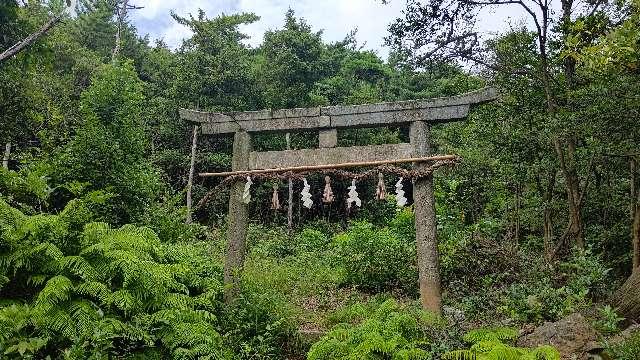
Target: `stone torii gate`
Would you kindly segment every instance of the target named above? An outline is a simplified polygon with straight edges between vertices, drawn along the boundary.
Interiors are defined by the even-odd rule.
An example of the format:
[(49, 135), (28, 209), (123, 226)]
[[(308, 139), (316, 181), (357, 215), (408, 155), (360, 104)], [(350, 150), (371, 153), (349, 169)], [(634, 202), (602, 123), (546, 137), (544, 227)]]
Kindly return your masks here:
[[(180, 118), (201, 126), (201, 132), (205, 135), (234, 133), (232, 171), (244, 171), (358, 162), (370, 162), (431, 156), (430, 124), (464, 120), (467, 116), (472, 106), (496, 99), (497, 95), (493, 88), (485, 88), (473, 92), (451, 97), (348, 106), (336, 106), (226, 113), (217, 113), (180, 109)], [(435, 209), (432, 177), (416, 179), (413, 190), (420, 296), (423, 308), (441, 314), (441, 292), (436, 227)], [(229, 301), (237, 296), (239, 280), (245, 257), (248, 216), (247, 205), (242, 202), (244, 183), (238, 180), (231, 186), (228, 220), (228, 240), (224, 265), (225, 301)], [(337, 130), (343, 128), (410, 125), (410, 143), (344, 147), (337, 147)], [(309, 149), (257, 152), (252, 151), (251, 138), (253, 133), (297, 131), (301, 130), (319, 130), (319, 148)], [(426, 163), (414, 163), (417, 169), (428, 167)]]

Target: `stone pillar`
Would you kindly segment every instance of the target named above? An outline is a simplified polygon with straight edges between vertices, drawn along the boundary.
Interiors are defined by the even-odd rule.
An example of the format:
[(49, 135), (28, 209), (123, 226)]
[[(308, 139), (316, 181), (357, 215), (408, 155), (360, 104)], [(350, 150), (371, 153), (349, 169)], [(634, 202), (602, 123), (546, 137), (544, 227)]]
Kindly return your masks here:
[[(224, 266), (224, 301), (228, 304), (238, 297), (241, 274), (244, 262), (246, 249), (246, 238), (248, 222), (248, 206), (242, 202), (242, 196), (244, 189), (245, 181), (237, 181), (231, 186), (229, 204), (226, 256)], [(234, 138), (233, 150), (232, 171), (249, 170), (249, 154), (251, 150), (251, 136), (246, 132), (241, 130), (236, 132)]]
[[(441, 289), (439, 267), (439, 259), (436, 224), (435, 207), (435, 201), (433, 189), (433, 177), (417, 179), (414, 184), (413, 195), (414, 201), (417, 258), (419, 277), (420, 296), (423, 308), (437, 314), (441, 314)], [(422, 120), (411, 123), (410, 134), (410, 141), (414, 148), (414, 156), (418, 157), (429, 156), (431, 151), (430, 140), (430, 130), (428, 124)], [(429, 165), (425, 163), (417, 163), (414, 168), (420, 169)]]

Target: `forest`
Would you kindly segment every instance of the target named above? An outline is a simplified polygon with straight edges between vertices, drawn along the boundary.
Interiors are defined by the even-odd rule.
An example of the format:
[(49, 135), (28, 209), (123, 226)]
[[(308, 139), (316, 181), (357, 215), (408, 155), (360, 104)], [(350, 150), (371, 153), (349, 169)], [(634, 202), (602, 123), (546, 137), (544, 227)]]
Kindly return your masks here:
[[(640, 155), (640, 2), (636, 0), (394, 0), (405, 7), (399, 19), (390, 18), (385, 41), (391, 51), (387, 59), (357, 43), (356, 29), (334, 43), (292, 10), (282, 14), (279, 27), (266, 31), (259, 46), (247, 45), (246, 26), (261, 21), (255, 13), (171, 14), (172, 20), (192, 32), (176, 49), (137, 31), (130, 16), (144, 1), (112, 0), (0, 0), (0, 140), (3, 162), (0, 172), (0, 359), (262, 359), (481, 360), (640, 359)], [(229, 198), (234, 188), (219, 177), (202, 177), (198, 173), (231, 171), (234, 134), (205, 135), (180, 115), (181, 109), (220, 113), (367, 104), (450, 97), (495, 88), (496, 99), (473, 107), (463, 121), (429, 124), (432, 154), (456, 154), (460, 160), (429, 175), (435, 201), (436, 265), (440, 275), (442, 305), (427, 310), (420, 301), (419, 268), (415, 210), (422, 198), (413, 194), (415, 182), (385, 173), (386, 196), (377, 196), (378, 176), (357, 182), (361, 206), (351, 206), (351, 180), (332, 178), (332, 203), (324, 201), (325, 173), (308, 173), (305, 178), (253, 180), (247, 207), (249, 221), (235, 295), (229, 299), (224, 260), (229, 250)], [(411, 129), (404, 123), (381, 127), (339, 129), (338, 147), (409, 143)], [(252, 139), (255, 151), (317, 148), (318, 130), (258, 133)], [(517, 7), (529, 19), (498, 34), (481, 35), (475, 24), (486, 9)], [(399, 187), (406, 193), (407, 206), (398, 206), (395, 191)], [(348, 169), (356, 174), (373, 168)]]

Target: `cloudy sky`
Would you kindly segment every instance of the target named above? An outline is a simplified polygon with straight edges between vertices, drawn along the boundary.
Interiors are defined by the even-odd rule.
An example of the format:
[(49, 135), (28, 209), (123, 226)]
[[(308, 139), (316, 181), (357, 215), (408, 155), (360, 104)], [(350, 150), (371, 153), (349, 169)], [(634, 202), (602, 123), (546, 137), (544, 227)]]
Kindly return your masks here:
[[(285, 11), (290, 8), (294, 10), (297, 16), (304, 18), (316, 30), (323, 30), (325, 41), (340, 41), (354, 28), (358, 29), (357, 39), (360, 44), (365, 44), (365, 48), (374, 50), (385, 59), (389, 51), (383, 46), (388, 24), (401, 15), (405, 2), (404, 0), (392, 0), (388, 5), (383, 5), (380, 0), (209, 0), (130, 0), (130, 4), (145, 6), (140, 10), (135, 10), (129, 15), (141, 34), (149, 34), (152, 39), (162, 38), (172, 48), (178, 47), (183, 39), (190, 36), (189, 30), (173, 21), (169, 14), (172, 10), (180, 15), (194, 14), (202, 8), (210, 19), (222, 13), (229, 14), (240, 12), (252, 12), (261, 17), (259, 21), (244, 28), (243, 31), (250, 36), (249, 45), (256, 46), (261, 43), (263, 34), (266, 30), (279, 28), (283, 25)], [(517, 7), (483, 12), (478, 25), (483, 32), (490, 33), (500, 32), (511, 25), (523, 22), (525, 18)]]

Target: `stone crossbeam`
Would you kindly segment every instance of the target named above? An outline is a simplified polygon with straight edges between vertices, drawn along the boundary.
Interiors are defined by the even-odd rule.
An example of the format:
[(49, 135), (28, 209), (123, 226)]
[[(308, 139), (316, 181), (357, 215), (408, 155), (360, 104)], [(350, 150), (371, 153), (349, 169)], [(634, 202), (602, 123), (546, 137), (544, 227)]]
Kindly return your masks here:
[(340, 128), (369, 127), (406, 124), (416, 121), (425, 121), (433, 123), (455, 121), (465, 118), (472, 106), (494, 100), (498, 97), (494, 88), (484, 88), (479, 90), (452, 97), (418, 100), (414, 100), (362, 105), (320, 107), (224, 113), (205, 112), (183, 109), (179, 110), (181, 118), (188, 121), (201, 124), (202, 134), (216, 134), (233, 133), (240, 130), (248, 132), (262, 132), (308, 130)]

